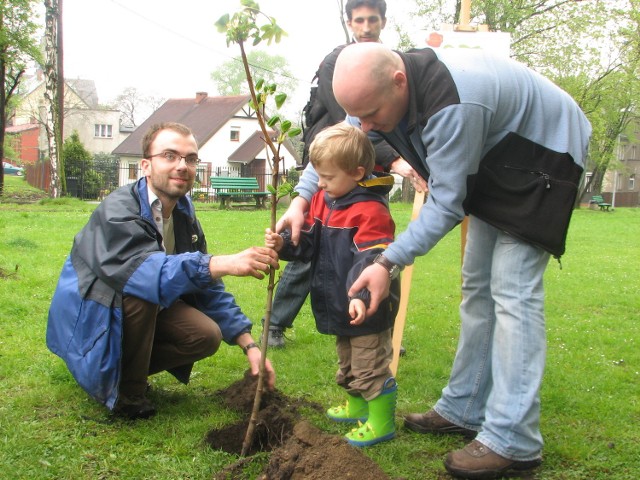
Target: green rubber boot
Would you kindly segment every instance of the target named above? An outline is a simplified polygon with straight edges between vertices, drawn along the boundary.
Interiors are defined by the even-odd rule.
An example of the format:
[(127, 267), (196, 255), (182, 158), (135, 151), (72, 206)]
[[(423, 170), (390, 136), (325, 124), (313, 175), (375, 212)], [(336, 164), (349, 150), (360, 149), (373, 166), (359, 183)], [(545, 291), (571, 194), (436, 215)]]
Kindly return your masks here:
[(385, 383), (381, 394), (368, 402), (369, 412), (369, 416), (367, 421), (347, 434), (346, 438), (349, 444), (360, 447), (370, 446), (394, 438), (395, 434), (395, 412), (397, 397), (397, 384), (394, 378), (390, 377)]
[(366, 400), (360, 396), (356, 396), (348, 395), (348, 398), (345, 404), (336, 407), (332, 407), (327, 410), (326, 414), (328, 418), (336, 422), (354, 423), (366, 421), (368, 416), (368, 404)]

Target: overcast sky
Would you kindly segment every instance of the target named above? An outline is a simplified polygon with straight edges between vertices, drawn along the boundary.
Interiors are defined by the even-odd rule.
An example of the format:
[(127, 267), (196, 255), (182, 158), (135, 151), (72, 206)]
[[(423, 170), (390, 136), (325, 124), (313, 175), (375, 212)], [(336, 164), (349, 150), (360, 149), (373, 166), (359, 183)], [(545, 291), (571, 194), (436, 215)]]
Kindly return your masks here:
[[(64, 66), (66, 78), (92, 79), (96, 82), (100, 103), (108, 103), (126, 87), (135, 87), (145, 94), (168, 98), (184, 98), (194, 96), (196, 91), (205, 91), (212, 95), (216, 92), (209, 75), (217, 66), (239, 54), (237, 44), (227, 48), (224, 36), (217, 32), (214, 23), (222, 14), (235, 12), (240, 4), (239, 0), (97, 0), (63, 0)], [(290, 69), (299, 81), (297, 93), (291, 100), (300, 110), (306, 100), (311, 79), (323, 57), (336, 46), (344, 42), (344, 34), (339, 22), (337, 2), (333, 0), (297, 0), (290, 2), (279, 0), (258, 0), (261, 10), (276, 18), (277, 22), (288, 34), (276, 48), (258, 47), (284, 56), (288, 61)], [(382, 37), (385, 42), (395, 47), (397, 39), (390, 22), (397, 21), (407, 25), (412, 23), (401, 17), (415, 4), (410, 0), (390, 0), (387, 15), (389, 21)], [(413, 35), (415, 43), (422, 42), (422, 32)]]

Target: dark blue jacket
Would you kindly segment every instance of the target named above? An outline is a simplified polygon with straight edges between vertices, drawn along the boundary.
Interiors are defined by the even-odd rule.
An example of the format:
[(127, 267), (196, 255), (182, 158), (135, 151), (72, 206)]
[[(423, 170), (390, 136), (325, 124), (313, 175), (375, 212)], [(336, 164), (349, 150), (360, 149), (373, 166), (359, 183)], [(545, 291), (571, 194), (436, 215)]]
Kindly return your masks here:
[[(399, 279), (392, 280), (389, 296), (382, 301), (377, 311), (360, 325), (350, 325), (348, 290), (366, 267), (370, 266), (377, 254), (382, 253), (394, 237), (395, 225), (389, 211), (385, 196), (393, 186), (393, 176), (379, 172), (379, 177), (362, 181), (356, 188), (341, 198), (331, 199), (321, 190), (312, 199), (298, 246), (291, 244), (288, 231), (283, 234), (285, 245), (279, 254), (282, 259), (311, 262), (311, 274), (310, 297), (317, 328), (320, 333), (345, 336), (359, 336), (382, 332), (392, 327), (399, 307), (400, 287)], [(365, 288), (356, 295), (368, 306), (370, 298), (369, 292)]]
[[(47, 330), (47, 345), (51, 351), (62, 358), (78, 383), (94, 398), (112, 409), (118, 397), (122, 350), (122, 298), (128, 294), (167, 308), (180, 298), (217, 321), (226, 343), (233, 343), (238, 335), (251, 330), (251, 322), (242, 312), (231, 294), (225, 291), (223, 281), (211, 279), (205, 236), (195, 216), (193, 205), (187, 196), (180, 199), (173, 212), (176, 254), (167, 256), (162, 247), (162, 233), (158, 231), (154, 222), (148, 200), (146, 178), (134, 184), (120, 188), (108, 196), (93, 213), (86, 226), (76, 235), (71, 252), (64, 264), (50, 307)], [(188, 383), (192, 364), (170, 371), (183, 383)]]

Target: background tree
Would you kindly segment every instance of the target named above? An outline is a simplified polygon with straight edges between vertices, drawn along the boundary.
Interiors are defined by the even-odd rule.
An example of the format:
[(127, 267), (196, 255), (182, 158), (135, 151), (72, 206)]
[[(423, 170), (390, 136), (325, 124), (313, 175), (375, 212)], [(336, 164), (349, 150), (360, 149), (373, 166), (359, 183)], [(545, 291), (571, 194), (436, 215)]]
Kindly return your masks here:
[[(266, 84), (277, 84), (279, 91), (288, 94), (294, 91), (297, 81), (289, 70), (287, 61), (283, 56), (270, 54), (260, 50), (250, 50), (246, 55), (252, 77), (263, 79)], [(237, 95), (249, 93), (244, 66), (240, 57), (236, 57), (224, 63), (211, 74), (211, 78), (216, 86), (219, 95)]]
[(134, 87), (126, 87), (115, 99), (111, 104), (110, 107), (120, 111), (121, 115), (120, 119), (123, 125), (135, 127), (141, 123), (163, 103), (166, 99), (150, 95), (144, 95)]
[(49, 159), (51, 167), (50, 196), (54, 198), (60, 197), (65, 189), (65, 180), (60, 150), (62, 143), (63, 121), (63, 111), (62, 102), (64, 86), (61, 71), (62, 62), (60, 57), (62, 53), (60, 48), (62, 32), (60, 31), (61, 25), (61, 0), (44, 0), (45, 10), (45, 54), (44, 65), (45, 87), (44, 96), (46, 103), (46, 115), (45, 130), (48, 142), (49, 152)]
[[(490, 30), (511, 33), (511, 56), (548, 77), (568, 92), (576, 100), (588, 117), (593, 127), (588, 170), (592, 172), (589, 184), (584, 184), (578, 196), (578, 201), (589, 187), (599, 193), (606, 170), (615, 163), (616, 146), (619, 137), (637, 115), (637, 101), (640, 85), (638, 66), (640, 61), (638, 0), (525, 0), (473, 0), (471, 7), (472, 23), (487, 24)], [(426, 29), (439, 29), (442, 23), (457, 23), (460, 10), (460, 0), (416, 0), (415, 18), (422, 22)]]
[[(12, 100), (26, 71), (27, 65), (31, 60), (40, 60), (40, 54), (35, 36), (38, 27), (36, 23), (37, 17), (35, 10), (37, 0), (1, 0), (0, 5), (0, 158), (4, 158), (5, 129)], [(0, 196), (4, 193), (4, 171), (0, 168)]]
[(69, 194), (84, 198), (97, 198), (99, 192), (103, 184), (103, 180), (100, 173), (94, 167), (94, 162), (92, 153), (88, 151), (79, 138), (79, 133), (74, 130), (70, 136), (65, 140), (62, 146), (62, 163), (64, 167), (64, 173), (68, 184)]
[(109, 153), (101, 152), (103, 153), (96, 153), (93, 158), (93, 167), (97, 173), (98, 171), (101, 177), (100, 190), (104, 196), (119, 187), (119, 158)]

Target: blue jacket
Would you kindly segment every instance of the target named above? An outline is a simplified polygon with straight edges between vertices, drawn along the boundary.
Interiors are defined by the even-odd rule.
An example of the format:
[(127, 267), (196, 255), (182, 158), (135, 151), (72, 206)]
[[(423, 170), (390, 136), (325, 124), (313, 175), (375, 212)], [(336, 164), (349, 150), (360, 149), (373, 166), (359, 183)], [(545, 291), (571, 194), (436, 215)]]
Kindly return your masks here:
[[(50, 306), (46, 338), (49, 349), (63, 359), (76, 380), (93, 398), (112, 409), (118, 397), (122, 350), (122, 297), (131, 295), (166, 308), (180, 298), (217, 321), (226, 343), (233, 343), (238, 335), (251, 330), (251, 322), (242, 312), (231, 294), (225, 291), (223, 281), (211, 279), (205, 236), (195, 214), (193, 205), (188, 197), (181, 198), (173, 212), (176, 254), (167, 256), (162, 247), (162, 233), (156, 229), (148, 199), (146, 178), (134, 184), (120, 188), (107, 197), (93, 213), (86, 226), (76, 235), (71, 252), (65, 262)], [(192, 364), (170, 371), (183, 383), (188, 383)]]

